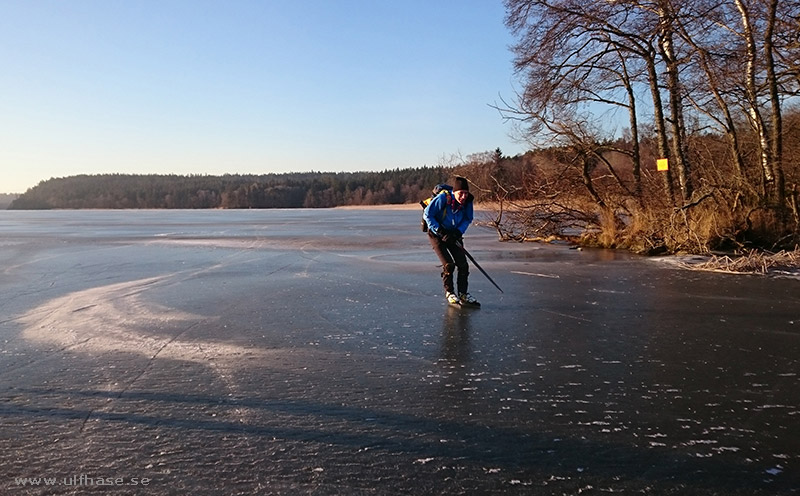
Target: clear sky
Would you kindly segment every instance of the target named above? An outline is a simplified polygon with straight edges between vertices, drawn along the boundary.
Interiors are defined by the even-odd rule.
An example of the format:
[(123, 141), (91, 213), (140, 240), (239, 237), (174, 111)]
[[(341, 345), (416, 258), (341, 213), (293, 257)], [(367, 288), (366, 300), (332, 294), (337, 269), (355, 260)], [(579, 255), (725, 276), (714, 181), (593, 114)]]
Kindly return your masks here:
[(118, 173), (204, 174), (376, 170), (434, 165), (446, 158), (502, 148), (510, 156), (526, 149), (509, 136), (513, 130), (491, 106), (502, 98), (513, 100), (512, 37), (504, 25), (502, 0), (0, 0), (0, 192), (20, 193), (46, 179), (77, 174)]

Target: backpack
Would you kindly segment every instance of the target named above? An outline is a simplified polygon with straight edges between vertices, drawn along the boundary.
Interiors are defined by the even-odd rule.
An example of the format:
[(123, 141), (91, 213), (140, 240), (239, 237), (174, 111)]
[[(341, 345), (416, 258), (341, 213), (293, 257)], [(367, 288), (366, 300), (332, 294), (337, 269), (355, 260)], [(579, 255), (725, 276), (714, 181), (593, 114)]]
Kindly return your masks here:
[[(437, 184), (432, 191), (432, 196), (423, 200), (419, 202), (423, 210), (427, 207), (434, 198), (440, 194), (445, 193), (448, 197), (448, 202), (450, 201), (451, 189), (452, 189), (449, 185), (445, 184)], [(423, 232), (428, 232), (428, 227), (427, 223), (424, 218), (421, 221), (421, 228)]]

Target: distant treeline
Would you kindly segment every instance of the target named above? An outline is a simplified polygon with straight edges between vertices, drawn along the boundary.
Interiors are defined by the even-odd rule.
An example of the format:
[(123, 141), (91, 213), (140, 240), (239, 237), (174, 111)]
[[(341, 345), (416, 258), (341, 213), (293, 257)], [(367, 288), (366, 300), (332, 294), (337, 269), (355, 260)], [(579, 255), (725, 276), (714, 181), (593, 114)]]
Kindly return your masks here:
[(8, 194), (0, 193), (0, 210), (6, 209), (19, 195), (15, 194)]
[(226, 175), (220, 176), (198, 175), (137, 175), (119, 174), (81, 175), (47, 180), (30, 189), (11, 203), (10, 209), (187, 209), (222, 208), (234, 209), (249, 208), (318, 208), (325, 207), (415, 203), (429, 195), (432, 186), (447, 179), (452, 170), (444, 167), (423, 167), (372, 172), (354, 172), (326, 173), (318, 172), (254, 175)]

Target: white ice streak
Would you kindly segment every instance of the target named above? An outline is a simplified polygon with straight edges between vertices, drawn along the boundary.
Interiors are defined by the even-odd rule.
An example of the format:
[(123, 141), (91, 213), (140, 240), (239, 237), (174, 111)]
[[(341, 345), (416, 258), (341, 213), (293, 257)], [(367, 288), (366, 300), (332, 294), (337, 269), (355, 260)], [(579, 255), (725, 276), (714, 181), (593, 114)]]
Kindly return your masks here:
[(537, 277), (552, 278), (560, 278), (560, 275), (550, 274), (535, 273), (520, 271), (509, 271), (512, 273)]
[[(216, 318), (185, 312), (158, 304), (144, 301), (142, 294), (148, 289), (165, 281), (170, 276), (160, 276), (92, 288), (71, 293), (51, 300), (29, 311), (18, 320), (25, 326), (21, 336), (33, 342), (53, 346), (59, 349), (72, 349), (89, 353), (120, 352), (142, 355), (151, 358), (155, 356), (188, 361), (205, 362), (216, 357), (248, 355), (252, 356), (257, 350), (229, 344), (193, 339), (183, 339), (179, 333), (182, 326), (184, 331), (202, 321)], [(163, 333), (155, 332), (162, 329), (171, 331)]]

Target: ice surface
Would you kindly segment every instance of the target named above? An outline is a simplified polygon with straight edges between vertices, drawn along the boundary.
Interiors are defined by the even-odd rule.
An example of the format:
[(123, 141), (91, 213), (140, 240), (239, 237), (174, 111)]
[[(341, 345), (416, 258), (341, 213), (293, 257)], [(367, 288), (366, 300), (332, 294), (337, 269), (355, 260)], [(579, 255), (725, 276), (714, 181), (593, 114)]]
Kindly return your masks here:
[[(0, 212), (0, 345), (0, 493), (15, 486), (14, 477), (80, 476), (153, 478), (147, 494), (442, 494), (453, 493), (538, 494), (600, 492), (699, 494), (787, 494), (798, 490), (800, 374), (799, 281), (691, 271), (618, 252), (499, 242), (492, 231), (473, 226), (465, 238), (466, 247), (505, 291), (502, 295), (474, 269), (469, 290), (484, 304), (480, 310), (461, 310), (445, 304), (436, 259), (418, 226), (419, 210), (338, 209), (270, 211), (92, 211)], [(61, 487), (54, 494), (81, 494), (80, 488)]]

